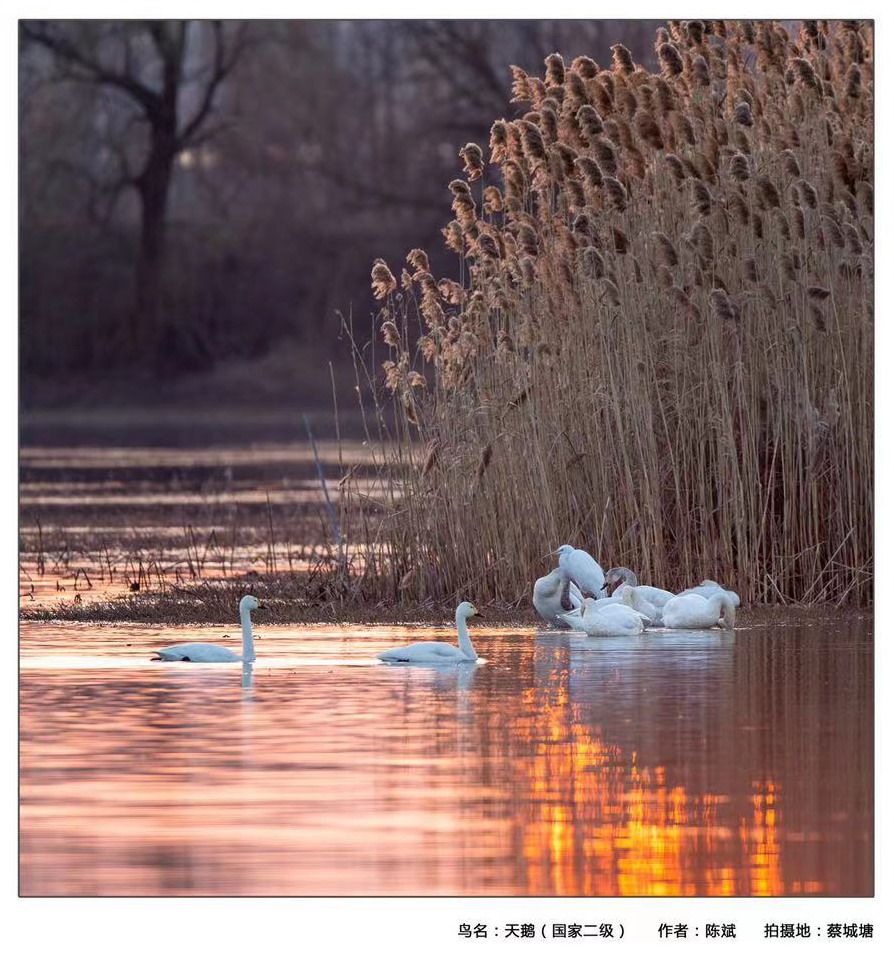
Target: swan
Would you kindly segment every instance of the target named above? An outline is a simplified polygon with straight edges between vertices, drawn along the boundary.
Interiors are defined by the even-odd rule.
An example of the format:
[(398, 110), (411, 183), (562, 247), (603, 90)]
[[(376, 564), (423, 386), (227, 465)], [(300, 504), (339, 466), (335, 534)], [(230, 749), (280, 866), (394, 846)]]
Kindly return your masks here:
[(639, 587), (633, 587), (629, 585), (623, 585), (619, 590), (618, 594), (620, 602), (638, 612), (646, 618), (649, 624), (658, 625), (662, 624), (662, 611), (649, 601), (641, 592)]
[(589, 598), (585, 603), (582, 614), (578, 615), (570, 614), (562, 615), (565, 622), (574, 630), (582, 630), (589, 636), (633, 636), (643, 633), (645, 620), (643, 615), (621, 601), (596, 607)]
[(633, 587), (638, 586), (638, 580), (637, 576), (631, 569), (624, 567), (613, 567), (605, 572), (606, 589), (613, 590), (623, 584), (627, 584)]
[(579, 589), (565, 574), (561, 568), (556, 568), (548, 574), (537, 579), (533, 589), (532, 602), (537, 612), (548, 625), (566, 626), (560, 617), (562, 613), (581, 609), (583, 598)]
[(664, 626), (672, 628), (707, 628), (715, 626), (722, 621), (721, 626), (732, 631), (735, 621), (735, 605), (728, 592), (721, 589), (715, 591), (708, 597), (695, 593), (677, 595), (667, 602), (662, 611)]
[(471, 640), (467, 626), (467, 620), (480, 614), (475, 606), (469, 602), (464, 601), (456, 609), (455, 620), (458, 637), (459, 647), (443, 642), (419, 642), (381, 652), (377, 655), (380, 660), (387, 662), (427, 663), (458, 663), (476, 661), (477, 655)]
[(611, 568), (605, 573), (607, 589), (614, 593), (617, 588), (626, 584), (630, 586), (644, 599), (659, 611), (669, 599), (675, 596), (673, 592), (660, 588), (639, 584), (636, 574), (626, 567)]
[(251, 616), (251, 612), (261, 606), (257, 598), (246, 594), (239, 603), (239, 611), (242, 630), (243, 652), (241, 656), (236, 654), (228, 648), (210, 643), (186, 643), (169, 646), (156, 651), (157, 656), (152, 660), (209, 663), (238, 662), (249, 663), (255, 661)]
[(566, 544), (559, 547), (553, 554), (558, 555), (560, 568), (580, 589), (585, 594), (589, 594), (595, 597), (607, 596), (604, 588), (605, 576), (603, 570), (596, 560), (585, 550), (574, 548), (570, 545)]
[(559, 615), (559, 619), (567, 624), (567, 619), (574, 619), (579, 622), (585, 606), (594, 609), (598, 609), (607, 606), (623, 603), (620, 593), (617, 593), (612, 596), (596, 599), (588, 597), (584, 599), (581, 607), (575, 608)]
[(700, 595), (707, 598), (720, 590), (729, 596), (735, 607), (739, 607), (741, 603), (739, 595), (735, 592), (725, 588), (717, 582), (710, 579), (704, 579), (699, 586), (686, 589), (680, 592), (681, 595), (694, 594)]

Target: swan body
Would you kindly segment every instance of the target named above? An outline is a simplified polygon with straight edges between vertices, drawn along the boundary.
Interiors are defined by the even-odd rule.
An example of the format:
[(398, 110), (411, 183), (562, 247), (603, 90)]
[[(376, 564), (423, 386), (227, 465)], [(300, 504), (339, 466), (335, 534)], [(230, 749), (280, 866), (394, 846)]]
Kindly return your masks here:
[(554, 553), (558, 555), (560, 568), (580, 589), (584, 594), (588, 594), (596, 598), (606, 596), (605, 587), (605, 575), (600, 565), (589, 553), (581, 549), (575, 549), (570, 545), (561, 545)]
[(623, 603), (619, 593), (613, 596), (596, 599), (588, 597), (583, 599), (581, 607), (573, 609), (564, 614), (560, 615), (560, 619), (567, 625), (567, 619), (573, 618), (579, 622), (580, 618), (586, 607), (593, 609), (598, 609), (604, 607)]
[(674, 596), (674, 592), (660, 588), (639, 584), (636, 574), (628, 568), (624, 567), (610, 568), (605, 574), (606, 587), (613, 595), (621, 586), (628, 585), (634, 589), (640, 597), (652, 605), (655, 609), (660, 610), (668, 600)]
[(735, 592), (725, 588), (717, 582), (710, 579), (702, 580), (700, 585), (678, 592), (682, 595), (695, 594), (708, 598), (719, 591), (725, 593), (729, 596), (735, 607), (739, 607), (741, 602), (739, 595)]
[(625, 585), (620, 588), (619, 599), (623, 604), (632, 608), (646, 618), (649, 623), (654, 625), (662, 623), (662, 612), (644, 596), (641, 588)]
[(667, 602), (662, 610), (663, 625), (671, 628), (709, 628), (718, 624), (727, 629), (733, 629), (735, 620), (735, 605), (728, 592), (716, 589), (708, 598), (699, 593), (692, 593), (677, 595)]
[(644, 585), (638, 585), (634, 589), (640, 596), (659, 610), (664, 607), (669, 600), (675, 596), (674, 593), (660, 588)]
[(457, 607), (455, 618), (459, 647), (443, 642), (419, 642), (381, 652), (377, 655), (380, 660), (391, 663), (453, 663), (472, 662), (477, 660), (477, 654), (472, 643), (466, 623), (469, 618), (480, 615), (477, 608), (469, 602), (463, 602)]
[(532, 602), (538, 614), (547, 624), (562, 627), (567, 626), (561, 618), (561, 614), (580, 609), (584, 600), (579, 589), (564, 573), (561, 568), (556, 568), (548, 574), (537, 579), (533, 589)]
[(582, 630), (589, 636), (599, 637), (608, 636), (634, 636), (643, 633), (645, 623), (644, 616), (623, 602), (619, 601), (596, 607), (586, 602), (581, 615), (566, 614), (564, 620), (575, 630)]
[(251, 618), (251, 611), (256, 610), (260, 607), (258, 599), (253, 596), (247, 595), (241, 599), (239, 606), (240, 618), (242, 628), (243, 650), (241, 657), (228, 648), (210, 643), (183, 643), (162, 648), (156, 651), (157, 656), (152, 660), (202, 663), (253, 662), (255, 658)]

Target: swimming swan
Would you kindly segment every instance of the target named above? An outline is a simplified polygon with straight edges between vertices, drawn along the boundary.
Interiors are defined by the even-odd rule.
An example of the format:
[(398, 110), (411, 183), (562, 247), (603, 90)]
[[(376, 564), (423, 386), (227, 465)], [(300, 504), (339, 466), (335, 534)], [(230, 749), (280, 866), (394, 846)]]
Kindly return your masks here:
[(708, 597), (695, 593), (677, 595), (667, 602), (662, 611), (663, 625), (670, 628), (709, 628), (721, 623), (722, 627), (733, 630), (735, 621), (735, 605), (728, 592), (721, 590), (716, 590)]
[(477, 655), (472, 643), (466, 623), (469, 618), (480, 616), (476, 607), (469, 602), (464, 601), (456, 609), (455, 620), (458, 637), (459, 647), (443, 642), (420, 642), (384, 651), (377, 655), (380, 660), (387, 662), (427, 663), (456, 663), (476, 661)]
[(610, 603), (596, 608), (589, 598), (585, 603), (582, 615), (567, 614), (562, 616), (566, 623), (575, 630), (582, 630), (589, 636), (634, 636), (643, 632), (646, 617), (623, 602)]
[(186, 643), (169, 646), (155, 651), (158, 656), (152, 660), (208, 663), (239, 662), (249, 663), (255, 661), (254, 645), (250, 612), (261, 607), (258, 598), (246, 594), (238, 604), (242, 629), (243, 651), (241, 657), (226, 647), (209, 643)]
[(595, 598), (607, 596), (604, 589), (605, 577), (603, 570), (596, 560), (587, 551), (580, 549), (575, 549), (570, 545), (565, 544), (552, 553), (558, 555), (560, 568), (580, 589), (583, 593), (591, 595)]
[(562, 627), (568, 626), (560, 617), (564, 613), (580, 609), (584, 599), (578, 587), (567, 577), (561, 568), (556, 568), (548, 574), (537, 579), (533, 589), (532, 602), (536, 611), (547, 624)]

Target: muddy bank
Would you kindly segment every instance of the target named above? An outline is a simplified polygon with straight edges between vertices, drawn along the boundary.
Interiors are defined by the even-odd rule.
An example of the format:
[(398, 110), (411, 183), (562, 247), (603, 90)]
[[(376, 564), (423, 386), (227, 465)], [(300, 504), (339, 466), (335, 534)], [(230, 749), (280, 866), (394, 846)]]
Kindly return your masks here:
[[(170, 588), (163, 593), (153, 592), (135, 593), (109, 599), (91, 600), (88, 593), (34, 606), (22, 602), (20, 616), (25, 621), (61, 621), (193, 624), (230, 623), (236, 618), (235, 609), (242, 594), (253, 593), (263, 601), (264, 609), (257, 614), (257, 622), (270, 624), (339, 623), (438, 623), (452, 619), (454, 607), (447, 604), (390, 604), (366, 601), (350, 595), (338, 597), (331, 591), (336, 585), (330, 580), (309, 581), (306, 577), (250, 575), (224, 581), (200, 583), (194, 587)], [(737, 616), (737, 627), (760, 625), (796, 626), (833, 624), (872, 623), (872, 609), (855, 609), (820, 606), (773, 605), (741, 608)], [(511, 603), (478, 604), (489, 623), (537, 627), (541, 622), (527, 598)]]

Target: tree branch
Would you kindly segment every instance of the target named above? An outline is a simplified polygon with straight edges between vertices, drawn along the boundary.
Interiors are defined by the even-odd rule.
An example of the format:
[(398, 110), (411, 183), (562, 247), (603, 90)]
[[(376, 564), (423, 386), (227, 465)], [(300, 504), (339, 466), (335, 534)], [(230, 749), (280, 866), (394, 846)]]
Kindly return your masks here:
[(53, 30), (50, 24), (44, 21), (22, 21), (21, 30), (24, 38), (41, 46), (70, 66), (85, 71), (81, 77), (71, 76), (72, 79), (85, 79), (98, 84), (105, 84), (121, 90), (126, 93), (142, 107), (147, 116), (151, 117), (157, 114), (161, 107), (161, 98), (157, 93), (138, 81), (134, 76), (127, 72), (121, 72), (110, 69), (96, 59), (91, 58), (60, 32)]
[(194, 137), (212, 110), (215, 96), (220, 86), (236, 65), (245, 48), (245, 24), (239, 24), (236, 28), (237, 32), (228, 52), (222, 21), (213, 21), (214, 53), (210, 76), (207, 82), (199, 105), (193, 115), (176, 136), (180, 149), (192, 144)]

